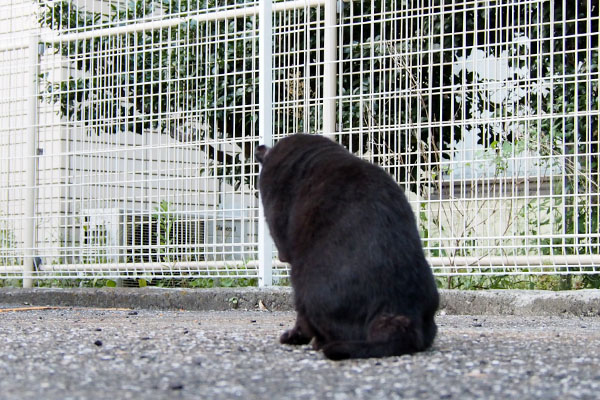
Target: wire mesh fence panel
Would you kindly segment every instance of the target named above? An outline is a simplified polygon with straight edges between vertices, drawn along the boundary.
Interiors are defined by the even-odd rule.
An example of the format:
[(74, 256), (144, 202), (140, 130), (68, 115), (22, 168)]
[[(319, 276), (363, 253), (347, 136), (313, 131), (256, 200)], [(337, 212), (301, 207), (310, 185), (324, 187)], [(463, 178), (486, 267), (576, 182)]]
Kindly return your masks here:
[(59, 2), (39, 2), (36, 14), (40, 28), (38, 129), (38, 146), (43, 152), (37, 156), (36, 254), (42, 262), (33, 273), (35, 277), (97, 277), (144, 279), (195, 277), (255, 277), (256, 220), (257, 197), (254, 188), (256, 165), (251, 157), (256, 141), (256, 52), (257, 18), (251, 4), (215, 7), (196, 2), (92, 2), (63, 1)]
[(427, 255), (437, 276), (476, 275), (599, 273), (598, 128), (598, 59), (598, 5), (592, 1), (559, 2), (535, 1), (492, 2), (456, 0), (451, 2), (416, 0), (408, 1), (344, 3), (340, 24), (340, 105), (338, 120), (342, 127), (341, 141), (352, 150), (385, 167), (405, 188), (415, 207)]
[(35, 159), (35, 148), (31, 147), (36, 121), (31, 109), (36, 100), (35, 89), (36, 72), (39, 65), (32, 61), (31, 36), (34, 32), (32, 28), (32, 13), (35, 8), (31, 3), (0, 4), (0, 36), (15, 35), (14, 40), (3, 40), (0, 46), (0, 220), (0, 274), (20, 274), (25, 265), (25, 256), (32, 253), (34, 244), (24, 237), (31, 237), (31, 204), (27, 200), (33, 195), (34, 183), (29, 172)]
[[(600, 286), (599, 202), (599, 8), (594, 0), (546, 1), (411, 0), (369, 1), (301, 0), (272, 3), (272, 133), (274, 140), (298, 132), (329, 134), (356, 155), (383, 166), (405, 190), (417, 216), (425, 251), (437, 277), (450, 287), (460, 286), (453, 276), (481, 279), (498, 276), (547, 274), (584, 277), (577, 285)], [(0, 6), (0, 248), (0, 277), (29, 276), (35, 278), (123, 278), (152, 282), (174, 278), (218, 278), (255, 279), (258, 275), (258, 201), (253, 151), (259, 140), (259, 1), (47, 0), (13, 0)], [(289, 266), (275, 261), (273, 276), (280, 280), (288, 277)]]

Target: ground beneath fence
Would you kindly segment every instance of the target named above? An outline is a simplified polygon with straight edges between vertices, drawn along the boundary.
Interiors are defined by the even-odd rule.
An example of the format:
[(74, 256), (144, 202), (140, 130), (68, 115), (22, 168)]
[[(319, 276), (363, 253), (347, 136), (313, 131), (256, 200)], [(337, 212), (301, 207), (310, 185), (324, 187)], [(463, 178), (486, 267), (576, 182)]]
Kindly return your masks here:
[(363, 398), (382, 399), (419, 398), (472, 399), (517, 398), (537, 399), (596, 398), (600, 392), (600, 317), (438, 316), (439, 335), (432, 350), (412, 356), (338, 362), (328, 361), (307, 346), (293, 347), (280, 345), (277, 341), (279, 334), (293, 323), (294, 312), (225, 311), (218, 312), (168, 311), (147, 311), (32, 307), (0, 305), (0, 396), (4, 399), (199, 399), (344, 399)]

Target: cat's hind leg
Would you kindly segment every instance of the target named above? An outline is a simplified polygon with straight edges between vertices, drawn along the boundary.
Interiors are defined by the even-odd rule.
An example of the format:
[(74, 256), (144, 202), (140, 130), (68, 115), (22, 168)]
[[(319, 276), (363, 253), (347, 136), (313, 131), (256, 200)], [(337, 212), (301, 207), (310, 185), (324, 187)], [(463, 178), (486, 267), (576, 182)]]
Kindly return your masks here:
[(423, 336), (422, 325), (419, 321), (412, 320), (408, 317), (403, 315), (382, 314), (375, 318), (370, 325), (367, 340), (363, 341), (335, 341), (325, 344), (322, 349), (326, 357), (334, 360), (338, 360), (352, 358), (363, 358), (397, 356), (405, 354), (411, 354), (425, 349), (431, 343), (424, 343)]

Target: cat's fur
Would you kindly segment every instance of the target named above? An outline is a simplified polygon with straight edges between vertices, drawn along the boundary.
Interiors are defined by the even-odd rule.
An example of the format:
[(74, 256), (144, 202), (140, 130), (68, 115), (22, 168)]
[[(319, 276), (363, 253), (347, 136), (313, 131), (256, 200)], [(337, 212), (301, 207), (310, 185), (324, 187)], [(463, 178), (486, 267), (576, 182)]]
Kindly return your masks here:
[(329, 359), (380, 357), (407, 354), (424, 350), (432, 344), (437, 330), (434, 319), (439, 299), (433, 275), (425, 259), (413, 212), (404, 194), (395, 181), (381, 168), (355, 157), (341, 146), (326, 138), (314, 135), (293, 135), (280, 140), (272, 149), (262, 146), (256, 147), (255, 156), (262, 165), (259, 186), (267, 222), (281, 260), (291, 263), (291, 282), (294, 290), (297, 315), (296, 325), (281, 335), (280, 342), (287, 344), (306, 344), (313, 340), (314, 349), (321, 349)]

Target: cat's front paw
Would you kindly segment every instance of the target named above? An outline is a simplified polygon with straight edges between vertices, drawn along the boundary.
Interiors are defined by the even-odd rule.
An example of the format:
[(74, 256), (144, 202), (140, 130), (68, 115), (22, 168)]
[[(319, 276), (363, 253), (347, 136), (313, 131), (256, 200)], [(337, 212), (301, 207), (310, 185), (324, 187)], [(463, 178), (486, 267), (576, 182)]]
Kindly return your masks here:
[(293, 345), (302, 345), (310, 343), (311, 338), (304, 335), (302, 333), (298, 328), (293, 328), (284, 332), (280, 337), (280, 343), (284, 344)]

